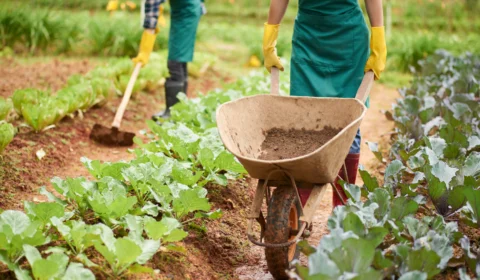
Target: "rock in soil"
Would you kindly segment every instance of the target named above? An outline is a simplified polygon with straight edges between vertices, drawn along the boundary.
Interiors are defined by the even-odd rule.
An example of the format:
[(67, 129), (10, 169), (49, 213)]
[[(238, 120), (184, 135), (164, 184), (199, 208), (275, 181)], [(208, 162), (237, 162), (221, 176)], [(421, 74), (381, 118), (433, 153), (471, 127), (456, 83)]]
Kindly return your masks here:
[(293, 158), (311, 153), (322, 146), (340, 132), (343, 128), (334, 128), (327, 126), (319, 131), (300, 129), (291, 129), (287, 130), (278, 128), (272, 128), (266, 132), (266, 137), (261, 146), (261, 153), (258, 159), (269, 160), (277, 160)]

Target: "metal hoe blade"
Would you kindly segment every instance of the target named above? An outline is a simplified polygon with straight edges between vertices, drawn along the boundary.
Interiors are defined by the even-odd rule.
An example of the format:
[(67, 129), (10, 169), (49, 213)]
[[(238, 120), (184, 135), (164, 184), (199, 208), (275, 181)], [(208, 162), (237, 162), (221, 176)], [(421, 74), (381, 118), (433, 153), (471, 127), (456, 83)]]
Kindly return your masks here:
[(119, 131), (118, 127), (111, 127), (111, 128), (103, 126), (99, 124), (95, 124), (90, 134), (90, 139), (91, 139), (101, 144), (109, 146), (129, 146), (133, 145), (133, 139), (135, 135), (134, 133)]

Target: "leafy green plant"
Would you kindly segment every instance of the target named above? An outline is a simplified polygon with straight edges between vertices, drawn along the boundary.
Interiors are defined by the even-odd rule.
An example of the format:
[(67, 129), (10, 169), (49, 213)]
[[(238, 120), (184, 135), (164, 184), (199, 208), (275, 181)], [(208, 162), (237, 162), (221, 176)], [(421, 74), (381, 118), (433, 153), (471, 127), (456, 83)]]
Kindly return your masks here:
[(105, 226), (102, 228), (101, 241), (95, 240), (94, 245), (95, 249), (103, 256), (109, 265), (114, 275), (118, 277), (126, 273), (128, 268), (135, 264), (143, 265), (155, 254), (160, 247), (160, 242), (153, 240), (139, 240), (141, 239), (134, 240), (128, 237), (119, 238), (115, 238), (112, 230)]
[(16, 269), (16, 265), (20, 259), (24, 255), (23, 246), (26, 245), (39, 246), (48, 243), (50, 239), (44, 235), (41, 229), (42, 223), (39, 221), (33, 221), (23, 212), (11, 210), (7, 210), (0, 214), (0, 261), (7, 265), (12, 270)]
[[(359, 171), (365, 185), (361, 188), (348, 184), (344, 185), (349, 200), (345, 206), (335, 208), (328, 222), (330, 234), (323, 237), (317, 249), (303, 245), (303, 250), (309, 257), (308, 268), (298, 265), (290, 275), (304, 279), (334, 279), (348, 276), (363, 280), (368, 273), (368, 278), (431, 279), (443, 271), (453, 258), (454, 246), (460, 242), (464, 251), (466, 264), (471, 272), (478, 270), (478, 253), (471, 249), (470, 243), (459, 230), (456, 222), (446, 222), (445, 218), (461, 212), (462, 221), (469, 226), (478, 227), (480, 198), (479, 185), (480, 165), (478, 120), (480, 107), (476, 99), (480, 94), (480, 74), (479, 59), (469, 54), (457, 57), (440, 50), (434, 55), (418, 63), (420, 75), (416, 76), (411, 86), (400, 91), (402, 97), (387, 116), (395, 122), (396, 136), (393, 141), (382, 185), (364, 169)], [(353, 266), (347, 266), (351, 261), (356, 264), (363, 262), (362, 271)], [(379, 160), (383, 161), (377, 147), (370, 143)], [(462, 269), (458, 272), (463, 279), (467, 279), (466, 270)], [(345, 240), (354, 240), (359, 244), (351, 245)], [(354, 252), (355, 246), (363, 249)]]
[[(63, 253), (59, 252), (54, 252), (46, 258), (42, 258), (41, 254), (35, 247), (28, 245), (24, 245), (23, 247), (27, 259), (32, 269), (32, 273), (35, 280), (65, 279), (84, 279), (91, 280), (96, 279), (94, 275), (89, 269), (84, 268), (82, 264), (73, 262), (69, 264), (69, 257)], [(19, 277), (19, 279), (32, 279), (27, 276)]]
[(15, 133), (15, 130), (12, 124), (6, 123), (0, 123), (0, 153), (2, 153), (7, 145), (12, 141)]
[(5, 120), (13, 109), (13, 104), (11, 100), (12, 99), (5, 99), (2, 97), (0, 97), (0, 121)]

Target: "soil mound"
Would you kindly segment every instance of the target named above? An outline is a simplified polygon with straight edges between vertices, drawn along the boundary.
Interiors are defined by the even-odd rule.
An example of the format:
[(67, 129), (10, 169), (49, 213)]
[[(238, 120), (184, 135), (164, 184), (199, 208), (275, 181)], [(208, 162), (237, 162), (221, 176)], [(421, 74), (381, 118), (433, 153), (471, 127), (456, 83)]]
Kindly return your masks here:
[(319, 131), (300, 129), (302, 130), (292, 129), (287, 130), (278, 128), (272, 128), (266, 132), (266, 137), (261, 146), (262, 151), (258, 159), (269, 160), (276, 160), (292, 158), (304, 155), (314, 151), (323, 145), (340, 132), (342, 128), (333, 128), (328, 126)]

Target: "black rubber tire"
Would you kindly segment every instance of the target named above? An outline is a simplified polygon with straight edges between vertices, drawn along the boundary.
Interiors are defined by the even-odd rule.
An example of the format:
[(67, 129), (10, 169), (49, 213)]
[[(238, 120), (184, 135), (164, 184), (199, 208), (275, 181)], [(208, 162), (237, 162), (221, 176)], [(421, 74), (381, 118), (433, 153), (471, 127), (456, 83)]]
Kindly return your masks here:
[[(299, 218), (301, 214), (301, 206), (293, 189), (289, 187), (284, 187), (282, 188), (276, 188), (273, 193), (269, 203), (267, 217), (266, 221), (265, 240), (266, 243), (283, 243), (288, 241), (290, 237), (289, 217), (292, 207), (295, 207), (297, 215), (297, 225), (299, 230), (300, 224)], [(291, 261), (298, 258), (300, 252), (296, 245), (292, 245), (295, 246), (295, 253), (289, 257), (289, 247), (271, 248), (265, 247), (265, 255), (269, 271), (275, 279), (289, 279), (285, 271), (290, 268)]]

